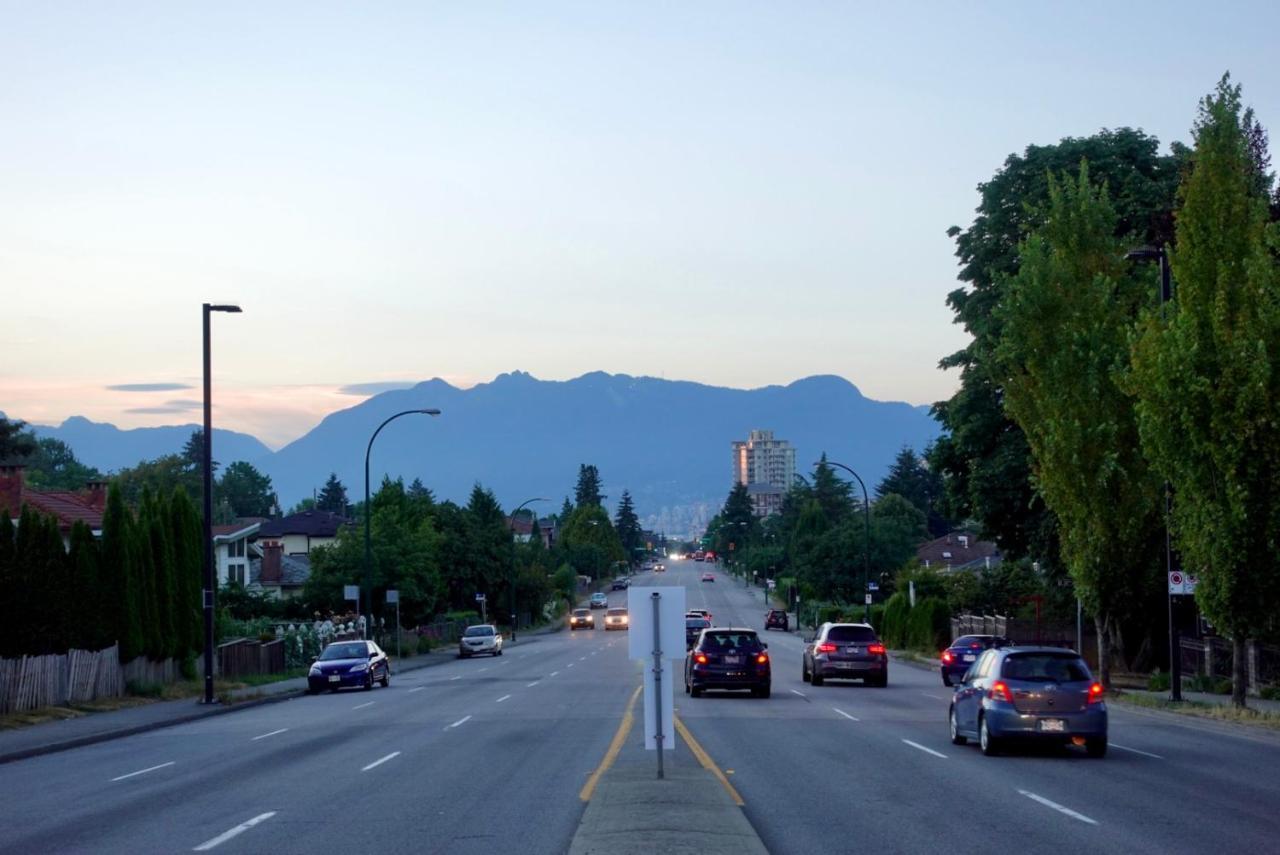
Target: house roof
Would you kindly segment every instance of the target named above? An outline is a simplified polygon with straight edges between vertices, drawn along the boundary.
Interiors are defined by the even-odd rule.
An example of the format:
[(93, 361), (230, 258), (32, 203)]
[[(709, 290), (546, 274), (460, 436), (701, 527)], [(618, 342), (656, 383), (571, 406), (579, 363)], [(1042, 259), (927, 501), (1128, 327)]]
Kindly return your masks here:
[[(281, 555), (281, 587), (300, 587), (305, 584), (310, 574), (310, 557), (306, 555)], [(262, 558), (251, 558), (249, 564), (249, 584), (260, 584), (260, 578)]]
[(308, 510), (263, 523), (258, 531), (259, 537), (282, 537), (288, 535), (303, 535), (313, 537), (336, 537), (341, 527), (351, 522), (348, 518), (328, 511)]
[(979, 540), (975, 533), (965, 530), (957, 530), (928, 542), (917, 548), (916, 555), (921, 564), (927, 563), (932, 567), (945, 567), (950, 566), (953, 570), (966, 568), (972, 565), (985, 564), (988, 557), (996, 563), (1001, 557), (1000, 550), (994, 542)]
[(532, 520), (528, 517), (523, 516), (519, 517), (507, 517), (509, 526), (514, 533), (518, 535), (527, 535), (531, 534), (533, 525)]
[(237, 540), (241, 538), (250, 536), (258, 531), (260, 524), (256, 522), (250, 524), (240, 523), (225, 525), (216, 525), (212, 527), (213, 538), (215, 543)]
[(102, 529), (103, 511), (92, 506), (85, 496), (70, 491), (37, 491), (28, 489), (23, 491), (22, 501), (44, 514), (54, 516), (62, 528), (69, 528), (76, 522), (84, 522), (90, 529), (98, 530)]

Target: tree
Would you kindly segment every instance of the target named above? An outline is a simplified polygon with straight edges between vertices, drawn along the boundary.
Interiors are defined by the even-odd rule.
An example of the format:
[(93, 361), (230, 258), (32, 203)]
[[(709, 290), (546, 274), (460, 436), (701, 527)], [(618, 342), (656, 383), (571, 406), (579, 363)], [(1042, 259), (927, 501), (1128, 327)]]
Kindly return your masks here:
[(933, 537), (944, 536), (951, 528), (951, 522), (942, 512), (944, 486), (940, 475), (929, 467), (924, 460), (911, 447), (904, 445), (898, 454), (888, 473), (875, 489), (875, 495), (877, 499), (891, 493), (901, 496), (926, 515), (928, 530)]
[(155, 662), (166, 658), (166, 641), (161, 619), (162, 609), (160, 585), (157, 578), (158, 570), (151, 544), (151, 513), (154, 502), (150, 488), (145, 488), (139, 510), (129, 528), (132, 574), (137, 582), (139, 593), (139, 616), (143, 641), (143, 652)]
[(101, 479), (102, 475), (98, 470), (80, 462), (67, 444), (55, 438), (47, 437), (37, 440), (35, 449), (25, 460), (27, 482), (33, 487), (72, 491), (82, 489), (87, 482)]
[(270, 477), (262, 473), (251, 464), (244, 461), (236, 461), (228, 466), (218, 484), (216, 492), (220, 499), (229, 503), (233, 517), (266, 517), (271, 515), (276, 504), (276, 499), (272, 486)]
[(202, 501), (203, 491), (202, 475), (198, 467), (193, 469), (183, 455), (175, 454), (142, 461), (115, 474), (113, 481), (121, 489), (123, 501), (135, 507), (140, 503), (144, 489), (148, 488), (160, 494), (168, 494), (181, 485), (197, 502)]
[(1280, 576), (1275, 559), (1275, 533), (1280, 530), (1280, 493), (1276, 490), (1280, 451), (1280, 284), (1275, 253), (1280, 249), (1280, 229), (1267, 227), (1268, 199), (1258, 185), (1245, 134), (1254, 121), (1251, 110), (1242, 109), (1240, 88), (1224, 76), (1214, 92), (1202, 100), (1193, 132), (1195, 145), (1190, 176), (1180, 189), (1176, 249), (1169, 255), (1177, 294), (1165, 317), (1153, 312), (1144, 317), (1134, 351), (1133, 382), (1143, 449), (1173, 489), (1173, 528), (1185, 567), (1201, 576), (1195, 598), (1209, 621), (1233, 641), (1233, 703), (1244, 706), (1246, 683), (1246, 640), (1272, 628), (1280, 598)]
[(572, 515), (574, 508), (567, 495), (565, 498), (558, 516), (558, 523), (562, 526), (569, 520)]
[(346, 488), (338, 478), (336, 473), (331, 473), (315, 502), (316, 509), (346, 516), (348, 512), (348, 500)]
[(24, 422), (17, 420), (10, 420), (0, 415), (0, 463), (8, 463), (21, 462), (34, 453), (37, 447), (34, 434), (27, 430)]
[(120, 643), (120, 662), (127, 662), (142, 654), (145, 641), (142, 631), (140, 614), (141, 582), (136, 576), (133, 557), (135, 550), (131, 539), (132, 519), (123, 499), (122, 490), (114, 481), (109, 488), (103, 519), (101, 547), (101, 566), (105, 589), (111, 592), (109, 608), (113, 624), (110, 628), (114, 639)]
[(568, 561), (577, 573), (599, 579), (610, 566), (626, 558), (622, 545), (606, 511), (600, 505), (580, 505), (561, 528), (560, 543)]
[[(620, 503), (615, 517), (614, 526), (628, 561), (633, 562), (638, 551), (644, 549), (644, 539), (638, 517), (635, 512), (632, 499), (628, 491), (624, 490), (621, 496)], [(537, 536), (535, 518), (535, 537)]]
[(600, 480), (597, 466), (581, 463), (575, 493), (575, 503), (578, 507), (589, 506), (602, 506), (603, 498), (600, 492)]
[(1004, 332), (995, 354), (1007, 412), (1021, 428), (1031, 448), (1036, 490), (1059, 521), (1062, 555), (1079, 594), (1097, 625), (1101, 681), (1109, 685), (1113, 642), (1119, 641), (1122, 620), (1143, 621), (1159, 578), (1162, 529), (1159, 482), (1141, 452), (1133, 403), (1119, 382), (1128, 365), (1129, 338), (1140, 309), (1152, 302), (1153, 289), (1128, 271), (1124, 257), (1125, 240), (1115, 237), (1117, 215), (1104, 189), (1092, 186), (1087, 161), (1076, 178), (1050, 179), (1048, 208), (1039, 227), (1021, 244), (1021, 270), (1004, 285), (1005, 301), (995, 312)]
[(203, 530), (199, 515), (185, 490), (178, 486), (173, 492), (167, 505), (168, 524), (173, 537), (174, 561), (175, 632), (183, 657), (204, 649), (202, 604), (203, 578)]
[[(7, 604), (6, 611), (14, 610), (23, 594), (17, 568), (15, 539), (16, 531), (8, 508), (0, 510), (0, 602)], [(0, 621), (0, 657), (14, 656), (18, 648), (17, 622), (12, 614), (7, 614), (5, 619)], [(0, 422), (0, 442), (3, 442), (3, 424)]]
[(861, 506), (861, 502), (854, 498), (852, 484), (838, 477), (834, 468), (828, 464), (827, 457), (824, 451), (814, 471), (812, 495), (822, 510), (829, 525), (837, 525)]

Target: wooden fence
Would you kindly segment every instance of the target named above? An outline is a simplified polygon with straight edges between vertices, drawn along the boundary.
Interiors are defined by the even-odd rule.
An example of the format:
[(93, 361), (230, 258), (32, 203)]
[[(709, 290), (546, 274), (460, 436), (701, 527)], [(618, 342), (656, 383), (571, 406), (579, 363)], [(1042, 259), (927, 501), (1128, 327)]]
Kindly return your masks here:
[(0, 714), (28, 711), (42, 707), (84, 702), (104, 697), (123, 696), (125, 684), (124, 670), (118, 662), (118, 649), (115, 645), (100, 651), (72, 650), (62, 655), (27, 656), (11, 659), (0, 659)]
[(219, 675), (228, 678), (250, 674), (277, 674), (285, 672), (285, 662), (284, 639), (262, 642), (256, 639), (239, 638), (217, 645), (217, 670)]

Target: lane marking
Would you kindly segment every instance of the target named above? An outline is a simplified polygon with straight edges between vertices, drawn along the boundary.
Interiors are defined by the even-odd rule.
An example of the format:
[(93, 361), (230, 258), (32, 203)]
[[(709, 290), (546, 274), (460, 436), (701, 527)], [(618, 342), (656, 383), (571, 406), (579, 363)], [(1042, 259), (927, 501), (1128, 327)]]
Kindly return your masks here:
[(356, 710), (364, 708), (372, 705), (376, 703), (376, 701), (370, 701), (365, 703), (358, 705), (352, 708), (352, 710)]
[(579, 795), (581, 801), (586, 802), (590, 800), (601, 776), (612, 766), (633, 726), (634, 720), (634, 708), (643, 686), (637, 686), (630, 698), (619, 726), (600, 764), (587, 780)]
[(926, 697), (939, 700), (948, 700), (944, 696), (940, 696), (935, 694), (921, 691), (920, 694)]
[(195, 847), (192, 851), (207, 851), (227, 841), (262, 822), (276, 815), (276, 811), (271, 811), (259, 815)]
[(457, 675), (450, 678), (451, 681), (455, 681), (461, 679), (461, 675)]
[(558, 671), (554, 671), (548, 676), (553, 677), (561, 673)]
[(251, 741), (256, 741), (286, 732), (290, 728), (281, 728), (252, 738)]
[(860, 719), (847, 713), (837, 708), (832, 708), (835, 712), (848, 719), (856, 722), (860, 721)]
[(110, 779), (113, 782), (122, 780), (170, 766), (175, 765), (176, 761), (171, 761), (136, 771)]
[(1092, 825), (1098, 825), (1098, 822), (1086, 816), (1057, 803), (1031, 792), (1019, 789), (1020, 794), (1046, 806), (1058, 811), (1070, 817)]
[(526, 683), (526, 687), (533, 687), (539, 684), (540, 680), (536, 680), (532, 682), (527, 684)]
[(408, 693), (412, 693), (424, 690), (427, 686), (419, 686), (409, 690)]
[(395, 751), (365, 766), (361, 770), (362, 772), (366, 772), (400, 755), (401, 751)]
[(588, 657), (584, 656), (583, 657), (579, 657), (581, 658), (577, 661), (586, 661), (584, 660)]
[(1115, 748), (1155, 759), (1167, 759), (1160, 755), (1110, 742), (1110, 747)]
[(512, 695), (508, 694), (496, 700), (496, 703), (500, 703), (510, 698), (511, 696)]
[(791, 692), (792, 693), (799, 696), (803, 698), (808, 696), (805, 693), (792, 689)]
[(488, 670), (490, 666), (487, 666), (479, 669), (480, 674), (481, 673)]
[(573, 668), (575, 663), (570, 662), (572, 663), (568, 663), (567, 668)]
[(446, 729), (456, 728), (472, 718), (472, 715), (468, 715), (446, 727)]
[(692, 735), (679, 717), (673, 715), (674, 723), (678, 733), (684, 740), (701, 765), (717, 777), (737, 806), (741, 807), (745, 805), (744, 801), (725, 775)]
[(906, 744), (928, 754), (944, 759), (947, 759), (947, 755), (941, 753), (915, 742), (905, 739), (900, 740)]

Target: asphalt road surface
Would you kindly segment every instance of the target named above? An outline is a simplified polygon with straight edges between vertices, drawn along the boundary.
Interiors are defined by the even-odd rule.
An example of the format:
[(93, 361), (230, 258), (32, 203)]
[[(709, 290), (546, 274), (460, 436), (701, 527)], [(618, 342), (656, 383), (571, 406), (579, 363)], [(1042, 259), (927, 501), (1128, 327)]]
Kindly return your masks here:
[[(640, 664), (627, 659), (626, 634), (599, 629), (523, 638), (502, 657), (456, 661), (393, 678), (391, 688), (308, 697), (0, 766), (0, 852), (258, 852), (407, 851), (431, 853), (558, 853), (566, 850), (585, 809), (579, 791), (602, 760), (640, 676)], [(1274, 851), (1280, 829), (1280, 740), (1185, 725), (1112, 706), (1111, 753), (1101, 761), (1073, 752), (1032, 752), (994, 758), (949, 743), (945, 722), (949, 693), (935, 673), (894, 662), (886, 689), (831, 682), (817, 689), (801, 681), (800, 640), (794, 633), (764, 632), (775, 666), (772, 698), (712, 693), (696, 700), (677, 691), (677, 714), (745, 801), (743, 811), (770, 851), (777, 853), (898, 852), (1195, 852)], [(764, 599), (715, 567), (716, 583), (699, 582), (705, 564), (669, 560), (666, 574), (640, 576), (638, 584), (686, 584), (689, 608), (709, 608), (716, 623), (763, 628)], [(610, 592), (611, 602), (625, 604), (625, 592)]]

